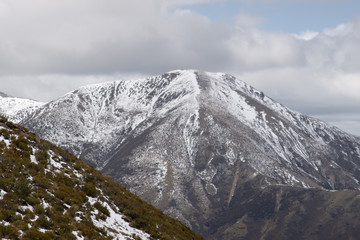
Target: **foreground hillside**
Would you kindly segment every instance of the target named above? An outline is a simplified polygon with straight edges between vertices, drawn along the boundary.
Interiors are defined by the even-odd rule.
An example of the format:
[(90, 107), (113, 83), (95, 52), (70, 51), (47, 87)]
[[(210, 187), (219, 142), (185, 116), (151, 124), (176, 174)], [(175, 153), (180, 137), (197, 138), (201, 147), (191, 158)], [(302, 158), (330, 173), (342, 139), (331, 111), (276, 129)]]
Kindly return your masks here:
[(5, 239), (144, 239), (203, 239), (180, 223), (163, 214), (158, 210), (141, 200), (109, 178), (102, 175), (92, 167), (84, 163), (69, 153), (39, 138), (25, 129), (12, 123), (1, 117), (0, 124), (0, 238)]

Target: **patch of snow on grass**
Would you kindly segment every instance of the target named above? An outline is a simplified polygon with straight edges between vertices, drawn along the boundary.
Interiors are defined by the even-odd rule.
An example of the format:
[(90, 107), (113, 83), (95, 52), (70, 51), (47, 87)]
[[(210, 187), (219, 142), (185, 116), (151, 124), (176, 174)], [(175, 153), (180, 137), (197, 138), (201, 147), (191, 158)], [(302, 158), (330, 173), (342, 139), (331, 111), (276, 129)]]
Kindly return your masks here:
[(60, 172), (60, 171), (63, 167), (61, 163), (56, 161), (55, 158), (55, 153), (51, 151), (49, 151), (50, 159), (49, 157), (49, 162), (52, 167), (53, 165), (53, 169), (54, 168), (56, 172)]
[(38, 160), (37, 162), (35, 155), (30, 155), (30, 161), (33, 163), (38, 164)]
[(32, 206), (28, 205), (26, 206), (19, 206), (19, 209), (22, 211), (26, 211), (28, 209), (33, 212), (34, 212), (34, 208)]
[[(119, 213), (119, 209), (117, 207), (115, 212), (110, 205), (106, 202), (99, 201), (103, 206), (107, 208), (110, 214), (105, 221), (96, 219), (96, 215), (99, 211), (94, 211), (91, 217), (94, 225), (100, 228), (105, 228), (110, 236), (118, 240), (122, 240), (133, 239), (132, 236), (137, 236), (141, 239), (150, 239), (150, 235), (142, 231), (137, 229), (130, 226), (130, 224), (123, 219), (123, 215)], [(88, 201), (93, 205), (94, 203), (99, 202), (97, 198), (88, 197)]]
[(2, 189), (0, 191), (0, 199), (1, 201), (7, 192)]
[(8, 149), (10, 145), (10, 141), (9, 140), (4, 138), (4, 136), (0, 136), (0, 141), (4, 141), (6, 145), (6, 146)]
[(42, 200), (42, 205), (44, 209), (49, 208), (51, 208), (50, 204), (48, 203), (44, 200)]
[(34, 153), (30, 155), (30, 161), (33, 163), (38, 164), (38, 162), (34, 154), (36, 154), (37, 150), (36, 149), (32, 147), (32, 153)]
[(72, 233), (76, 238), (78, 240), (84, 240), (85, 239), (82, 235), (81, 237), (81, 233), (78, 231), (72, 231)]

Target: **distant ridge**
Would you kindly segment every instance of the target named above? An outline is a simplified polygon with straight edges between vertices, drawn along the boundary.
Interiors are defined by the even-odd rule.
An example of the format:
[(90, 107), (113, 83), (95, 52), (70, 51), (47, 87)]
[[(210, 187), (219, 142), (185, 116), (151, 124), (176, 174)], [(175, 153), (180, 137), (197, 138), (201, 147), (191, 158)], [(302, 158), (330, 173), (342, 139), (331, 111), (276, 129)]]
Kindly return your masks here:
[(10, 96), (0, 91), (0, 97), (10, 97)]
[(9, 120), (17, 123), (26, 118), (30, 116), (32, 113), (45, 104), (45, 103), (29, 99), (13, 97), (4, 93), (0, 92), (0, 115), (1, 115), (9, 119)]

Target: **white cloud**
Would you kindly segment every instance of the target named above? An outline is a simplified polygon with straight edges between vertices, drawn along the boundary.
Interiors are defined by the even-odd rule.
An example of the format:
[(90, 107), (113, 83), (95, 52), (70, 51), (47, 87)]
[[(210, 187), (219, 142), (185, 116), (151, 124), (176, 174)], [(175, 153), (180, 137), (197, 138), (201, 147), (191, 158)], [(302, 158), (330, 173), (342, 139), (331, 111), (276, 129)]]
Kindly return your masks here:
[[(327, 29), (320, 33), (314, 38), (304, 41), (294, 37), (293, 40), (297, 43), (292, 45), (285, 41), (277, 34), (275, 40), (278, 44), (287, 46), (296, 53), (295, 49), (304, 54), (304, 58), (289, 58), (295, 61), (284, 61), (280, 64), (271, 68), (262, 68), (255, 71), (243, 70), (241, 74), (243, 79), (251, 82), (259, 88), (265, 90), (269, 91), (269, 95), (279, 99), (281, 102), (293, 104), (295, 108), (301, 109), (308, 108), (309, 112), (313, 111), (311, 106), (317, 106), (322, 109), (330, 105), (334, 107), (333, 111), (350, 106), (353, 111), (360, 106), (360, 98), (358, 93), (360, 92), (360, 46), (360, 34), (359, 21), (355, 21), (348, 23), (339, 25), (333, 29)], [(279, 59), (283, 56), (279, 50)], [(262, 51), (264, 56), (266, 56), (266, 51)], [(270, 39), (267, 36), (263, 39)], [(298, 62), (296, 59), (302, 59)]]
[(330, 28), (324, 29), (323, 34), (331, 37), (344, 36), (348, 35), (352, 30), (353, 26), (352, 24), (340, 24), (335, 28), (334, 29)]
[(319, 33), (314, 31), (306, 30), (308, 31), (303, 32), (299, 34), (293, 34), (294, 37), (298, 39), (307, 41), (311, 40), (317, 36), (318, 36)]
[(288, 34), (278, 33), (273, 33), (252, 29), (245, 29), (234, 31), (228, 42), (229, 50), (233, 56), (232, 67), (233, 69), (240, 68), (244, 71), (249, 70), (254, 70), (271, 68), (276, 67), (298, 66), (304, 63), (304, 57), (301, 46), (298, 41)]
[(342, 70), (345, 72), (358, 72), (360, 69), (360, 45), (358, 44), (360, 41), (360, 20), (356, 20), (352, 22), (340, 25), (333, 29), (326, 29), (315, 38), (308, 42), (304, 43), (304, 50), (306, 53), (307, 59), (309, 66), (321, 68), (329, 68)]
[(340, 95), (343, 99), (347, 98), (350, 100), (354, 100), (356, 103), (360, 104), (360, 72), (358, 73), (344, 73), (340, 73), (334, 74), (332, 78), (330, 78), (331, 84), (329, 84), (329, 88), (332, 94), (335, 95)]

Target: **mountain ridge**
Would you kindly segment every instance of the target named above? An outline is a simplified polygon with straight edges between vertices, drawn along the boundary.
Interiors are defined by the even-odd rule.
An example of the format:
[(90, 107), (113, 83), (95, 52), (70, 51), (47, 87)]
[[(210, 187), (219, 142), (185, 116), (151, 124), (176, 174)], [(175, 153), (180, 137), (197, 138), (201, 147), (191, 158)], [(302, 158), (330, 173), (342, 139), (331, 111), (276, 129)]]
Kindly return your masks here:
[(17, 122), (17, 123), (24, 119), (28, 117), (39, 108), (45, 104), (45, 103), (29, 99), (13, 97), (2, 92), (0, 92), (0, 100), (1, 104), (0, 109), (0, 114), (9, 119), (10, 121)]

